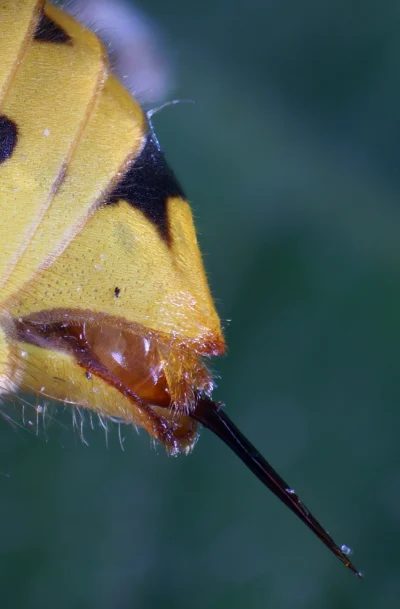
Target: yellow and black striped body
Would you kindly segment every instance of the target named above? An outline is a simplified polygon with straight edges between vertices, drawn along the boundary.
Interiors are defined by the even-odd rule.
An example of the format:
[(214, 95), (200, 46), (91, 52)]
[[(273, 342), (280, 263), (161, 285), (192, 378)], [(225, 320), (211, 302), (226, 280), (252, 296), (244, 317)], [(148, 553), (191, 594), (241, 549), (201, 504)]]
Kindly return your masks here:
[[(210, 390), (213, 384), (200, 358), (223, 353), (224, 345), (219, 319), (210, 295), (196, 239), (190, 208), (165, 159), (140, 107), (109, 71), (107, 56), (97, 37), (52, 4), (36, 0), (4, 0), (0, 5), (0, 381), (1, 398), (18, 389), (27, 390), (139, 424), (174, 450), (192, 445), (196, 426), (187, 416), (197, 392)], [(166, 406), (175, 406), (176, 417)]]
[(204, 357), (222, 354), (225, 348), (219, 320), (210, 295), (195, 234), (190, 208), (139, 105), (110, 73), (106, 55), (97, 37), (63, 12), (43, 0), (0, 0), (0, 401), (15, 391), (29, 391), (141, 426), (173, 453), (193, 447), (198, 421), (210, 429), (233, 450), (268, 489), (281, 499), (353, 573), (360, 575), (343, 548), (337, 545), (287, 484), (227, 417), (220, 405), (211, 399), (212, 379), (203, 363)]

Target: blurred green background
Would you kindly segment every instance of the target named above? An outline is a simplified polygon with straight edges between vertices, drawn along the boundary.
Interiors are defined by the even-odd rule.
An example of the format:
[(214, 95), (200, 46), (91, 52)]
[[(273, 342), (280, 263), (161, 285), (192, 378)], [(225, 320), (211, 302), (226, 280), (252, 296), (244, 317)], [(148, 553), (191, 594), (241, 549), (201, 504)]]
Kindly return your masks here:
[(221, 377), (215, 397), (225, 401), (232, 418), (296, 490), (334, 539), (355, 549), (353, 560), (366, 577), (361, 583), (206, 430), (191, 457), (173, 459), (150, 447), (149, 437), (126, 428), (123, 453), (116, 430), (109, 435), (107, 448), (102, 427), (86, 428), (87, 448), (72, 428), (70, 413), (59, 414), (46, 432), (14, 429), (1, 420), (0, 533), (2, 607), (32, 609), (248, 609), (391, 609), (399, 606), (400, 588), (399, 348), (400, 344), (400, 149), (400, 14), (398, 2), (296, 1), (217, 0), (194, 3), (179, 1), (144, 0), (137, 5), (158, 25), (175, 81), (168, 97), (194, 98), (196, 104), (171, 108), (154, 118), (158, 136), (193, 205), (205, 263), (221, 317), (225, 322), (229, 356), (213, 365)]

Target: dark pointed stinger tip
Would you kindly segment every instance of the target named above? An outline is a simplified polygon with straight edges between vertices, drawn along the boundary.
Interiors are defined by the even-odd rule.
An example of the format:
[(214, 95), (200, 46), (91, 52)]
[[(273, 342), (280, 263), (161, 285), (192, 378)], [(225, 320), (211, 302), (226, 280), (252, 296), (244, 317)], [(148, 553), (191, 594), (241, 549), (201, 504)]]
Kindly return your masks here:
[(348, 557), (349, 550), (345, 546), (339, 547), (309, 511), (292, 488), (286, 483), (234, 424), (225, 413), (221, 403), (217, 403), (204, 396), (198, 396), (196, 407), (190, 416), (210, 430), (222, 440), (260, 480), (267, 488), (271, 491), (308, 526), (321, 541), (336, 555), (338, 559), (358, 577), (363, 578), (362, 573), (358, 571)]

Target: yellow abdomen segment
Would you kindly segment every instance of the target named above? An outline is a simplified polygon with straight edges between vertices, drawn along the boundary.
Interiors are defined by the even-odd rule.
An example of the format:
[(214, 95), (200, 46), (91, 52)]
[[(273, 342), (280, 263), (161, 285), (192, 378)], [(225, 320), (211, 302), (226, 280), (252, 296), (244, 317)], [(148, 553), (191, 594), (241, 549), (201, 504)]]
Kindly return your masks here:
[[(207, 283), (189, 206), (139, 105), (110, 72), (105, 51), (96, 36), (48, 2), (16, 1), (0, 4), (0, 217), (8, 220), (0, 222), (0, 394), (23, 388), (99, 410), (102, 399), (105, 413), (113, 417), (127, 408), (123, 419), (141, 424), (156, 436), (156, 411), (170, 402), (183, 409), (190, 408), (197, 392), (213, 385), (199, 358), (223, 353), (225, 347), (220, 324)], [(154, 391), (152, 410), (143, 412), (137, 399), (129, 398), (114, 372), (102, 370), (108, 360), (107, 341), (119, 346), (123, 334), (126, 353), (131, 355), (134, 343), (151, 344), (155, 354), (144, 377), (158, 366), (161, 381)], [(85, 347), (95, 360), (100, 349), (101, 361), (91, 363), (62, 336), (64, 326), (72, 333), (90, 328), (91, 344)], [(152, 387), (147, 382), (145, 394), (140, 379), (133, 382), (128, 369), (119, 368), (127, 387), (134, 388), (151, 403)], [(92, 369), (103, 398), (93, 395), (84, 372)]]
[[(171, 186), (175, 177), (166, 165), (139, 106), (109, 72), (104, 51), (97, 37), (50, 4), (22, 2), (26, 14), (14, 63), (8, 61), (8, 77), (2, 78), (7, 84), (0, 108), (0, 115), (15, 126), (16, 134), (14, 150), (0, 165), (0, 215), (9, 219), (0, 226), (1, 255), (0, 260), (1, 301), (13, 317), (25, 317), (40, 313), (53, 320), (63, 308), (73, 315), (81, 312), (106, 313), (172, 336), (182, 342), (188, 341), (201, 352), (218, 353), (224, 349), (219, 322), (208, 287), (199, 253), (190, 209), (178, 186)], [(10, 9), (0, 9), (0, 23), (10, 18)]]

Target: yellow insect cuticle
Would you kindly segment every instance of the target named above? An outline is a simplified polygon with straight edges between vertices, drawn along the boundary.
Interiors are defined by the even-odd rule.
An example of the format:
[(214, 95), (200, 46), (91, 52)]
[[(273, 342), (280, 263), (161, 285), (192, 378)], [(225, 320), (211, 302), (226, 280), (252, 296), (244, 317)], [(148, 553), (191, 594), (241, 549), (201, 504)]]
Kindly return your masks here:
[(110, 71), (107, 55), (97, 36), (50, 2), (33, 0), (0, 3), (0, 177), (2, 190), (0, 205), (0, 400), (20, 390), (61, 401), (104, 417), (142, 427), (171, 454), (190, 452), (198, 438), (198, 423), (211, 430), (231, 448), (264, 485), (285, 503), (351, 571), (360, 575), (347, 556), (345, 546), (339, 548), (298, 497), (227, 416), (221, 404), (212, 400), (213, 379), (205, 364), (206, 358), (225, 354), (225, 345), (221, 324), (208, 285), (189, 204), (163, 154), (151, 124), (137, 102)]

